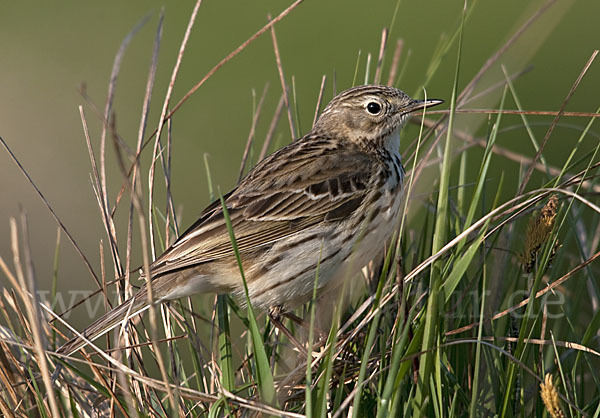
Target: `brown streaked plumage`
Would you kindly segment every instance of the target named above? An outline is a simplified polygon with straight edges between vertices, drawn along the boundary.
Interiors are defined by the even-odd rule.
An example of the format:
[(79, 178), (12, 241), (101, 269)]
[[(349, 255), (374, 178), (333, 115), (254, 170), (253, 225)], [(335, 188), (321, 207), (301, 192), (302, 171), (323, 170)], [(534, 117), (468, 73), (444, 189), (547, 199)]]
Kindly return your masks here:
[[(352, 270), (362, 267), (380, 252), (391, 234), (394, 221), (398, 214), (404, 173), (399, 152), (399, 131), (412, 111), (439, 104), (440, 100), (415, 101), (396, 88), (366, 85), (349, 89), (336, 96), (325, 108), (311, 132), (272, 154), (256, 165), (236, 187), (224, 197), (241, 256), (252, 304), (262, 308), (279, 307), (292, 308), (308, 300), (312, 294), (317, 264), (320, 270), (317, 288), (333, 287)], [(211, 292), (243, 294), (242, 282), (226, 226), (220, 201), (216, 201), (204, 210), (199, 219), (169, 248), (151, 264), (152, 290), (156, 303), (200, 293)], [(91, 341), (114, 328), (127, 317), (132, 317), (148, 308), (148, 298), (145, 285), (134, 297), (115, 308), (96, 321), (82, 333)], [(83, 339), (75, 337), (58, 351), (69, 355), (86, 344)]]

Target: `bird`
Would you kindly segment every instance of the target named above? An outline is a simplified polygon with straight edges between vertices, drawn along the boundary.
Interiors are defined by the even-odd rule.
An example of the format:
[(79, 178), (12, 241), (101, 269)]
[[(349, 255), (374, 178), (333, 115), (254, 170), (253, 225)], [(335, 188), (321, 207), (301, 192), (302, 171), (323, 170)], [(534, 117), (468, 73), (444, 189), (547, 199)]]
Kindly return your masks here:
[[(382, 252), (394, 229), (394, 223), (400, 212), (404, 171), (399, 148), (400, 131), (412, 113), (442, 103), (439, 99), (415, 100), (400, 90), (389, 86), (365, 85), (348, 89), (335, 96), (323, 110), (310, 132), (264, 158), (223, 198), (237, 244), (251, 305), (260, 309), (277, 308), (287, 312), (312, 299), (316, 279), (318, 296), (336, 287)], [(216, 200), (203, 211), (197, 220), (165, 251), (149, 267), (154, 305), (200, 293), (229, 293), (239, 297), (245, 294), (240, 271), (230, 237), (221, 200)], [(76, 336), (59, 348), (58, 354), (69, 355), (150, 307), (146, 283), (136, 294), (95, 321), (82, 332), (83, 338)]]

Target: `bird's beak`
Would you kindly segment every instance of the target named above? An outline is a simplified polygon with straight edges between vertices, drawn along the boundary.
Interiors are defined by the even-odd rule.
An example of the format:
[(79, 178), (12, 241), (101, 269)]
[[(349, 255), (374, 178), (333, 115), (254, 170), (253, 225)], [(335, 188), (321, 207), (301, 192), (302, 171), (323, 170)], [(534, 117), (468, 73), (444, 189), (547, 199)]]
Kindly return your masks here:
[(429, 99), (425, 100), (414, 100), (410, 103), (403, 109), (403, 113), (411, 113), (424, 108), (429, 108), (440, 104), (444, 102), (443, 100), (435, 99)]

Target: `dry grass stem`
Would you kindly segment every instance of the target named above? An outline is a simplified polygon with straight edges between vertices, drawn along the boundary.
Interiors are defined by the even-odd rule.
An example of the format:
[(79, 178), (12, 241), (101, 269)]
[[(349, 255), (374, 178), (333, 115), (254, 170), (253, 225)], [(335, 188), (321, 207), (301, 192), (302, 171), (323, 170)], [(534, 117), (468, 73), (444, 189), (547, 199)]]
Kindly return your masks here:
[(380, 84), (383, 70), (383, 67), (386, 50), (387, 43), (389, 34), (389, 30), (385, 27), (382, 31), (378, 58), (374, 80), (374, 84)]
[(403, 50), (404, 43), (403, 39), (398, 39), (396, 42), (396, 46), (394, 50), (394, 53), (386, 85), (393, 86), (396, 79), (401, 55)]
[(154, 238), (154, 219), (153, 215), (154, 211), (153, 206), (155, 164), (158, 154), (161, 133), (165, 122), (174, 86), (181, 64), (186, 47), (202, 1), (197, 0), (191, 15), (183, 38), (181, 43), (176, 61), (171, 76), (159, 119), (158, 126), (156, 130), (155, 140), (148, 177), (148, 223), (149, 241), (152, 259), (156, 259), (156, 254)]
[(283, 93), (282, 93), (273, 116), (270, 123), (260, 154), (257, 161), (264, 159), (268, 152), (270, 146), (283, 110), (284, 103), (284, 97)]
[[(279, 77), (282, 88), (282, 93), (284, 98), (290, 129), (291, 138), (294, 139), (298, 136), (294, 125), (288, 91), (288, 87), (285, 80), (280, 53), (278, 45), (274, 26), (271, 26), (270, 29), (276, 61)], [(269, 15), (267, 20), (271, 21), (271, 16)]]
[[(528, 110), (497, 109), (456, 109), (454, 113), (461, 114), (490, 114), (488, 115), (496, 114), (519, 115), (547, 116), (578, 117), (591, 117), (593, 118), (600, 117), (600, 113), (588, 112), (570, 112), (550, 111)], [(428, 112), (429, 115), (448, 114), (449, 110), (432, 110)]]
[(311, 126), (314, 126), (318, 118), (319, 113), (322, 102), (324, 91), (326, 83), (326, 75), (323, 75), (322, 78), (318, 97), (312, 124)]
[(252, 121), (251, 127), (243, 154), (238, 177), (238, 183), (243, 177), (244, 171), (252, 144), (255, 136), (256, 128), (259, 118), (261, 114), (263, 103), (268, 91), (269, 83), (266, 83), (253, 116)]

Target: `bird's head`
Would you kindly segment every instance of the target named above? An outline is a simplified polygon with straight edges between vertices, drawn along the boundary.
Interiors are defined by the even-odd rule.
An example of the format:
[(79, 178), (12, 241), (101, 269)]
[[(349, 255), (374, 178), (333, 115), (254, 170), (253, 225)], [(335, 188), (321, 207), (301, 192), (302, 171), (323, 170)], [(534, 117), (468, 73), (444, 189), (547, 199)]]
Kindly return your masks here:
[(444, 102), (436, 99), (420, 100), (414, 100), (402, 91), (393, 87), (370, 85), (365, 85), (352, 88), (344, 91), (332, 99), (323, 111), (313, 129), (314, 132), (361, 144), (388, 147), (388, 143), (396, 138), (399, 130), (408, 119), (411, 113), (426, 107), (431, 107)]

